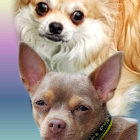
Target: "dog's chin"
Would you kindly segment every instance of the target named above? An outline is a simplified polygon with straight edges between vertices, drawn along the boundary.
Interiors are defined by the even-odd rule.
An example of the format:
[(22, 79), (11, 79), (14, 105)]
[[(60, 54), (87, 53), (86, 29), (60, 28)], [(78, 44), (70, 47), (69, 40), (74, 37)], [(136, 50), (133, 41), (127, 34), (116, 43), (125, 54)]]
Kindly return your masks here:
[(55, 137), (47, 137), (41, 140), (65, 140), (59, 137), (53, 138)]
[[(58, 140), (57, 138), (46, 138), (42, 140)], [(59, 140), (60, 140), (60, 139)]]

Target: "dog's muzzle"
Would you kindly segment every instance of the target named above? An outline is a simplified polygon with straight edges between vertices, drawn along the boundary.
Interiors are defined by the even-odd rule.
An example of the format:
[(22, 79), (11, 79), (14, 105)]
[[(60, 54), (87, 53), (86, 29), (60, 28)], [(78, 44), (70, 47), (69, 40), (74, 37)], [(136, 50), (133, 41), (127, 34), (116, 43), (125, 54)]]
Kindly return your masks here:
[(56, 42), (61, 41), (63, 41), (63, 36), (61, 34), (63, 30), (63, 25), (61, 23), (55, 22), (53, 22), (49, 24), (49, 33), (45, 33), (44, 35), (40, 35), (47, 38), (48, 38), (48, 39)]
[(46, 37), (48, 39), (56, 42), (63, 41), (63, 36), (54, 34), (49, 34), (47, 33), (43, 35), (40, 34), (41, 37)]

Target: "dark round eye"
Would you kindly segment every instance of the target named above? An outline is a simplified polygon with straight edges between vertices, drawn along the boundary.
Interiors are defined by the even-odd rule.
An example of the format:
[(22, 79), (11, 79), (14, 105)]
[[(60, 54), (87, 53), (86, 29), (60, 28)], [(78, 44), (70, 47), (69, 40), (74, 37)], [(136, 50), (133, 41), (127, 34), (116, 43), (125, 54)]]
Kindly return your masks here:
[(79, 108), (80, 111), (87, 111), (89, 109), (85, 106), (81, 105)]
[(84, 17), (84, 14), (80, 11), (76, 11), (71, 15), (71, 19), (74, 24), (79, 24), (83, 21)]
[(45, 104), (46, 103), (42, 100), (38, 101), (35, 103), (40, 106), (44, 106)]
[(49, 10), (49, 8), (47, 4), (43, 2), (41, 2), (37, 4), (36, 11), (39, 16), (43, 16), (46, 15)]

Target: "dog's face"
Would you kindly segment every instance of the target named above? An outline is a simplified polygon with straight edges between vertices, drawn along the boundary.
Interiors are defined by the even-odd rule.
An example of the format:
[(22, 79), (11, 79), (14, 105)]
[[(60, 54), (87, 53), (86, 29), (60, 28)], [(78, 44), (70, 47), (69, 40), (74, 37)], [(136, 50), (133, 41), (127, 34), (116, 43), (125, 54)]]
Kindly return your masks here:
[(99, 124), (103, 118), (104, 114), (102, 110), (102, 103), (100, 102), (95, 90), (88, 78), (83, 76), (72, 76), (61, 74), (54, 73), (50, 73), (45, 77), (37, 90), (32, 97), (33, 111), (35, 119), (40, 129), (40, 133), (43, 140), (51, 140), (51, 138), (54, 138), (54, 140), (67, 140), (65, 139), (72, 140), (70, 139), (76, 140), (80, 140), (86, 138), (90, 134), (91, 130), (95, 129), (96, 125), (94, 124)]
[(33, 107), (33, 112), (35, 120), (37, 124), (40, 129), (40, 133), (43, 140), (78, 140), (82, 140), (88, 138), (91, 132), (95, 130), (97, 126), (99, 126), (101, 122), (103, 122), (108, 112), (107, 112), (105, 103), (112, 98), (120, 77), (121, 69), (122, 58), (122, 54), (120, 52), (112, 57), (99, 67), (92, 73), (88, 76), (80, 75), (69, 75), (61, 73), (48, 72), (48, 70), (43, 61), (30, 47), (23, 43), (20, 46), (19, 63), (21, 75), (24, 84), (30, 95)]
[[(80, 0), (76, 1), (66, 0), (43, 0), (45, 1), (40, 0), (36, 0), (35, 2), (34, 0), (34, 5), (32, 6), (34, 13), (34, 18), (38, 23), (39, 24), (38, 29), (40, 35), (54, 42), (68, 42), (71, 40), (76, 41), (74, 40), (79, 40), (84, 38), (86, 34), (91, 35), (89, 36), (93, 35), (93, 30), (96, 37), (97, 35), (98, 34), (102, 35), (104, 31), (103, 30), (101, 26), (105, 20), (103, 16), (97, 6), (99, 2), (95, 1), (97, 0), (92, 1), (88, 0), (89, 1)], [(96, 19), (100, 20), (97, 23)]]
[(114, 7), (109, 0), (102, 1), (102, 0), (65, 0), (27, 0), (26, 6), (24, 5), (20, 10), (16, 17), (17, 21), (17, 25), (21, 33), (21, 38), (25, 41), (29, 43), (33, 42), (32, 37), (34, 40), (43, 42), (47, 44), (49, 43), (56, 45), (60, 45), (65, 44), (70, 47), (79, 47), (77, 46), (83, 47), (85, 46), (84, 50), (93, 51), (92, 55), (98, 52), (102, 46), (106, 46), (111, 41), (110, 39), (113, 26), (110, 26), (110, 23), (112, 23), (112, 16)]

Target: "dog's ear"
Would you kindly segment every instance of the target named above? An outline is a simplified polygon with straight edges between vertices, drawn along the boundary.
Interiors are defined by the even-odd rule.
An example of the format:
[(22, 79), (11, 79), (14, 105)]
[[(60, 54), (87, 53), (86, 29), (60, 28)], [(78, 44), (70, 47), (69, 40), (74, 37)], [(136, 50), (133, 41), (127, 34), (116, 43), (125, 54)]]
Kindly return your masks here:
[(121, 71), (123, 58), (123, 54), (124, 53), (120, 52), (116, 54), (111, 57), (107, 60), (93, 72), (89, 75), (89, 77), (93, 84), (99, 95), (100, 100), (104, 103), (105, 103), (113, 97), (114, 93), (115, 90), (117, 86), (121, 75)]
[(21, 42), (19, 48), (19, 66), (21, 77), (25, 86), (28, 91), (28, 92), (32, 94), (35, 90), (41, 81), (49, 70), (47, 68), (44, 62), (38, 54), (31, 48), (26, 44)]

